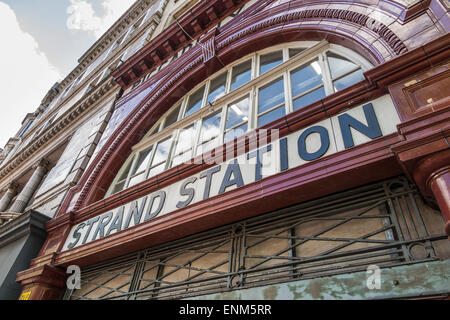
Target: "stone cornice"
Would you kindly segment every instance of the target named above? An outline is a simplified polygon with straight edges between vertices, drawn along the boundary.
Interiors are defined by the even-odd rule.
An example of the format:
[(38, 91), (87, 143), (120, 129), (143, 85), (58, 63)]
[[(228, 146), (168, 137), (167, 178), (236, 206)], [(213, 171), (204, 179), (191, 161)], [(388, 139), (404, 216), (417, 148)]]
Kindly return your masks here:
[(111, 91), (113, 89), (118, 87), (112, 78), (108, 77), (103, 81), (104, 82), (88, 95), (80, 99), (78, 103), (67, 111), (55, 122), (42, 133), (40, 134), (38, 138), (33, 140), (11, 159), (7, 163), (3, 164), (0, 170), (0, 179), (2, 179), (15, 169), (21, 164), (41, 149), (51, 141), (62, 131), (77, 120), (82, 115), (93, 105), (102, 99), (104, 95)]
[(115, 40), (131, 25), (136, 18), (154, 2), (154, 0), (142, 0), (136, 2), (130, 9), (126, 11), (118, 21), (105, 32), (102, 37), (95, 42), (78, 61), (79, 65), (72, 70), (66, 77), (66, 78), (59, 83), (58, 88), (60, 92), (71, 82), (97, 57)]

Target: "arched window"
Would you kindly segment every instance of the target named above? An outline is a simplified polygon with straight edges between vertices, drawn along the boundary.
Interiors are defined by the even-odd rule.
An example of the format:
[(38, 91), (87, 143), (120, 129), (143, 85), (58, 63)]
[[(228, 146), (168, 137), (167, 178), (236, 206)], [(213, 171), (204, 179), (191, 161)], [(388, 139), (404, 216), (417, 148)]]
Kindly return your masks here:
[(289, 43), (256, 52), (241, 59), (221, 70), (197, 86), (177, 103), (154, 125), (140, 142), (133, 147), (133, 151), (116, 176), (106, 195), (108, 196), (135, 185), (170, 168), (187, 161), (256, 128), (263, 126), (289, 113), (306, 107), (314, 102), (363, 80), (363, 72), (373, 67), (368, 61), (349, 49), (323, 41), (317, 42), (306, 41)]

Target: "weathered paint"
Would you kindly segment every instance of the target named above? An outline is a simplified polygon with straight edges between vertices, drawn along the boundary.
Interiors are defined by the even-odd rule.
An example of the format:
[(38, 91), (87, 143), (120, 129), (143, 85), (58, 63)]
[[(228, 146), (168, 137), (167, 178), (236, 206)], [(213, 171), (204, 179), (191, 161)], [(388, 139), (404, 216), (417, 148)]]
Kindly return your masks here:
[(307, 300), (377, 299), (409, 297), (416, 297), (428, 295), (436, 295), (450, 292), (450, 260), (431, 262), (381, 269), (381, 289), (368, 289), (367, 284), (368, 273), (361, 272), (310, 279), (233, 291), (190, 298), (186, 300)]

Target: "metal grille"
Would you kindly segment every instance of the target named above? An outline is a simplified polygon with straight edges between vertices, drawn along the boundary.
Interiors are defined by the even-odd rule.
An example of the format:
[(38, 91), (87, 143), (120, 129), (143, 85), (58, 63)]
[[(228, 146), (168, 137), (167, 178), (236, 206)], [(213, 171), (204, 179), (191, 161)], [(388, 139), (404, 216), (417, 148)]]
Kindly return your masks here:
[(82, 270), (82, 289), (66, 292), (65, 299), (176, 299), (263, 285), (366, 270), (367, 266), (375, 264), (384, 267), (416, 263), (450, 257), (450, 247), (446, 235), (442, 233), (443, 220), (440, 214), (423, 204), (415, 188), (405, 178), (398, 178), (326, 197), (226, 226), (143, 251)]

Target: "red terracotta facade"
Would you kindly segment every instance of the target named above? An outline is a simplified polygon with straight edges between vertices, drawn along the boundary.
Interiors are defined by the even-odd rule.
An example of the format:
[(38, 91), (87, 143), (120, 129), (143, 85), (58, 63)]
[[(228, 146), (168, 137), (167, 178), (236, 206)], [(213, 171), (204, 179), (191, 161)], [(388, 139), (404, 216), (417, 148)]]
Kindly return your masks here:
[[(38, 257), (32, 261), (30, 268), (18, 274), (17, 279), (22, 285), (24, 292), (31, 290), (31, 299), (57, 299), (65, 286), (65, 274), (62, 269), (69, 265), (85, 266), (216, 227), (301, 202), (379, 180), (403, 174), (416, 183), (424, 197), (435, 198), (447, 222), (445, 230), (450, 237), (450, 85), (450, 38), (448, 34), (409, 51), (400, 37), (386, 26), (376, 24), (363, 14), (347, 11), (345, 5), (329, 9), (325, 6), (313, 5), (314, 1), (294, 1), (262, 11), (258, 3), (249, 8), (243, 15), (222, 29), (213, 26), (246, 1), (204, 1), (179, 21), (202, 44), (209, 43), (215, 51), (215, 56), (211, 56), (198, 45), (125, 97), (118, 99), (117, 104), (127, 103), (157, 80), (160, 80), (110, 138), (77, 185), (66, 198), (57, 216), (47, 224), (48, 237)], [(212, 165), (179, 165), (135, 186), (104, 199), (105, 192), (133, 147), (165, 111), (197, 84), (226, 65), (256, 50), (290, 41), (323, 39), (355, 50), (373, 62), (376, 66), (366, 73), (364, 81), (268, 124), (265, 128), (278, 128), (281, 137), (387, 93), (391, 95), (401, 119), (397, 133), (351, 148), (187, 207), (77, 248), (61, 252), (62, 247), (70, 229), (75, 224), (199, 172)], [(164, 62), (190, 41), (178, 29), (170, 27), (120, 67), (114, 74), (116, 80), (125, 90), (156, 66)], [(431, 1), (424, 1), (408, 10), (385, 1), (385, 12), (395, 12), (401, 23), (406, 23), (428, 8)], [(368, 41), (368, 35), (378, 38), (371, 45)], [(229, 215), (237, 205), (241, 209)], [(370, 3), (362, 0), (353, 2)]]

